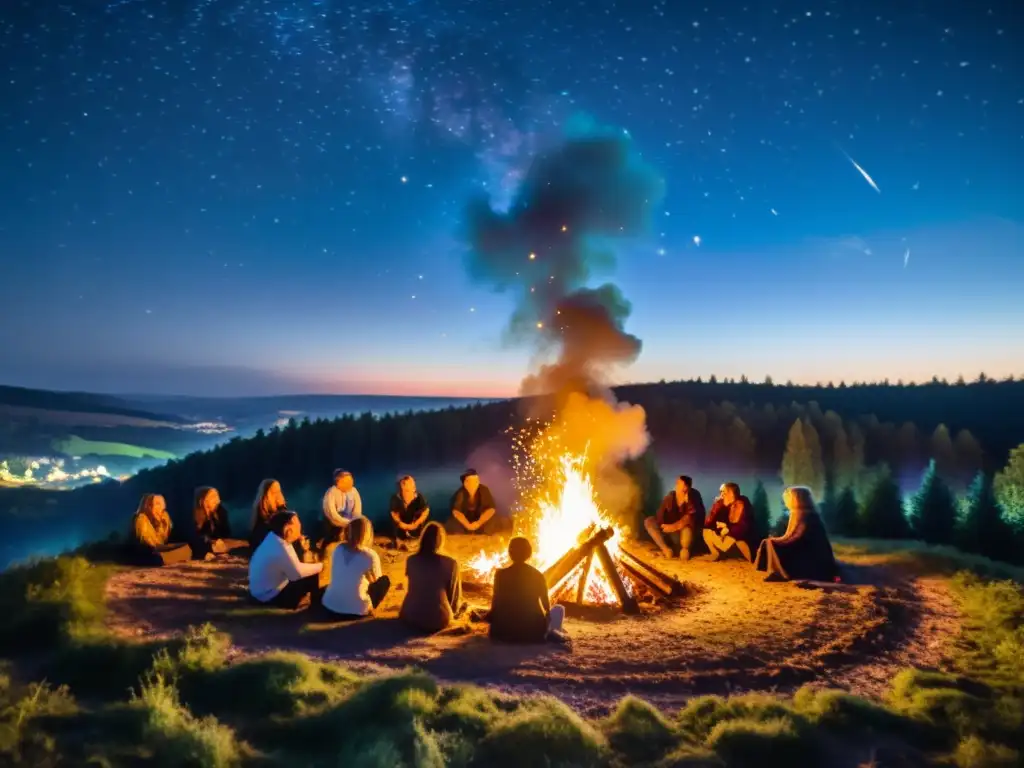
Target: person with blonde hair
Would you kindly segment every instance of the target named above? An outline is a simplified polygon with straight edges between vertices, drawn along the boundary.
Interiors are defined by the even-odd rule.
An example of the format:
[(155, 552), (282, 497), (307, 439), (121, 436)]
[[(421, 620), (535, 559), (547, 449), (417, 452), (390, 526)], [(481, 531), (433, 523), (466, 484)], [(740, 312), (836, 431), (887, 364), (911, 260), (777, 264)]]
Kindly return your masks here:
[(400, 618), (412, 628), (429, 633), (437, 632), (446, 628), (466, 608), (463, 602), (460, 568), (457, 561), (443, 552), (446, 537), (445, 528), (436, 522), (427, 522), (421, 535), (418, 551), (406, 560), (407, 592), (400, 610)]
[(142, 497), (133, 519), (130, 539), (133, 553), (141, 564), (159, 566), (189, 561), (193, 555), (188, 543), (168, 543), (173, 524), (167, 511), (164, 496), (157, 494), (147, 494)]
[(269, 521), (276, 513), (287, 509), (287, 504), (280, 484), (276, 479), (268, 478), (260, 482), (253, 504), (249, 541), (251, 551), (255, 552), (269, 532)]
[(838, 579), (838, 567), (823, 523), (815, 505), (811, 490), (802, 486), (794, 486), (786, 489), (783, 494), (784, 505), (790, 511), (786, 533), (780, 537), (770, 537), (764, 540), (758, 550), (755, 562), (757, 570), (767, 572), (766, 581), (804, 580), (817, 581), (832, 581)]
[(210, 559), (215, 555), (227, 553), (232, 550), (248, 547), (248, 542), (232, 538), (228, 512), (223, 505), (217, 489), (209, 486), (204, 486), (196, 489), (194, 496), (193, 513), (193, 528), (191, 542), (193, 556), (197, 559)]
[(323, 595), (322, 604), (327, 611), (343, 618), (360, 618), (372, 614), (384, 599), (390, 588), (390, 579), (382, 573), (380, 559), (373, 547), (373, 530), (371, 522), (365, 517), (356, 517), (347, 526), (344, 542), (335, 549), (331, 557), (331, 573), (329, 583)]

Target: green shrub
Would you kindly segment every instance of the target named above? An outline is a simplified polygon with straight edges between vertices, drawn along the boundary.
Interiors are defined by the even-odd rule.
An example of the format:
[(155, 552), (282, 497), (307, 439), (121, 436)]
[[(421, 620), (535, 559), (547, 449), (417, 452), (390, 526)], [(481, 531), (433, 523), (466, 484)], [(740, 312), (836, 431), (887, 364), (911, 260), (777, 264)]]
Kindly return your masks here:
[(953, 756), (954, 762), (957, 768), (1014, 768), (1022, 765), (1022, 755), (1017, 751), (1002, 745), (987, 742), (976, 736), (971, 736), (960, 742)]
[(715, 695), (698, 697), (690, 700), (680, 712), (677, 719), (682, 731), (697, 743), (703, 743), (715, 727), (721, 722), (735, 719), (772, 720), (782, 718), (791, 718), (794, 714), (792, 709), (778, 698), (763, 694), (746, 694), (727, 698)]
[(631, 763), (654, 760), (661, 756), (678, 743), (679, 739), (675, 728), (657, 709), (647, 702), (632, 696), (627, 696), (621, 700), (613, 714), (602, 723), (602, 729), (609, 743), (615, 751), (624, 754)]
[(749, 718), (745, 717), (717, 722), (707, 737), (706, 746), (722, 757), (730, 768), (757, 768), (764, 765), (766, 756), (770, 756), (773, 765), (819, 765), (818, 744), (810, 734), (803, 734), (793, 718), (783, 716), (768, 718)]

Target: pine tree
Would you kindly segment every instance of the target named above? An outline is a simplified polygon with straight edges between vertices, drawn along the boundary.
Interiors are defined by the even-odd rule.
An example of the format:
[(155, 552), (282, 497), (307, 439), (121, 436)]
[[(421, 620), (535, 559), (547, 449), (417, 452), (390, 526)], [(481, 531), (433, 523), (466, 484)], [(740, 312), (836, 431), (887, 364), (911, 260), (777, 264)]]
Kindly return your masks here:
[(903, 507), (903, 501), (899, 487), (891, 472), (887, 470), (882, 472), (868, 493), (860, 512), (860, 526), (864, 536), (872, 538), (891, 539), (907, 538), (910, 531)]
[(938, 473), (944, 478), (950, 478), (954, 476), (956, 469), (955, 451), (949, 431), (945, 424), (939, 424), (930, 438), (930, 458), (935, 462)]
[(835, 531), (835, 522), (834, 518), (838, 500), (837, 495), (837, 489), (835, 479), (835, 474), (832, 469), (826, 472), (824, 491), (821, 502), (819, 506), (821, 517), (827, 531), (831, 533)]
[(994, 476), (994, 489), (997, 499), (1005, 514), (1008, 521), (1018, 534), (1024, 534), (1024, 443), (1010, 451), (1008, 464)]
[(953, 442), (955, 454), (957, 479), (958, 483), (967, 483), (982, 469), (984, 456), (981, 446), (975, 437), (967, 429), (961, 429), (957, 434)]
[(849, 537), (858, 535), (860, 531), (859, 509), (854, 491), (852, 486), (846, 486), (838, 497), (833, 515), (834, 519), (834, 531), (836, 535)]
[(918, 491), (911, 500), (911, 508), (910, 521), (913, 532), (916, 537), (930, 544), (952, 544), (956, 525), (957, 511), (954, 497), (948, 486), (937, 471), (936, 463), (933, 459), (929, 464)]
[(979, 472), (971, 486), (967, 497), (965, 515), (958, 533), (960, 547), (964, 550), (995, 559), (1006, 559), (1013, 551), (1014, 532), (1004, 518), (997, 500), (992, 480), (985, 473)]
[(771, 528), (771, 512), (768, 494), (762, 482), (758, 479), (751, 501), (756, 545), (770, 534)]
[(812, 425), (798, 418), (790, 429), (781, 469), (781, 478), (787, 486), (800, 485), (809, 487), (816, 496), (820, 496), (824, 482), (824, 470), (821, 455), (820, 442), (816, 431)]

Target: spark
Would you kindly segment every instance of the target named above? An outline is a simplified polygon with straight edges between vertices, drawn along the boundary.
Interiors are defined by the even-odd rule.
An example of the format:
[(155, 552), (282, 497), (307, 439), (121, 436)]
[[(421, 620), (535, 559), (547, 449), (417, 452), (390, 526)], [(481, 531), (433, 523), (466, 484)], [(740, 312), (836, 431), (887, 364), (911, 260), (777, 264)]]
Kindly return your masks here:
[(568, 228), (566, 225), (562, 225), (561, 230), (563, 232), (567, 232)]
[(698, 234), (693, 237), (693, 242), (698, 248), (701, 244), (701, 238)]
[(536, 326), (538, 329), (542, 329), (544, 327), (542, 322), (538, 322), (537, 321)]
[(908, 247), (905, 251), (904, 258), (904, 267), (906, 268), (908, 264), (910, 256), (910, 250)]
[[(535, 260), (536, 258), (536, 254), (531, 252), (529, 255), (529, 259), (531, 260)], [(564, 227), (563, 230), (564, 232)]]
[(400, 179), (401, 183), (403, 183), (403, 184), (408, 182), (408, 177), (404, 176), (403, 175)]
[(880, 188), (878, 186), (872, 178), (863, 167), (858, 164), (850, 155), (845, 152), (843, 153), (856, 169), (877, 193), (881, 194)]

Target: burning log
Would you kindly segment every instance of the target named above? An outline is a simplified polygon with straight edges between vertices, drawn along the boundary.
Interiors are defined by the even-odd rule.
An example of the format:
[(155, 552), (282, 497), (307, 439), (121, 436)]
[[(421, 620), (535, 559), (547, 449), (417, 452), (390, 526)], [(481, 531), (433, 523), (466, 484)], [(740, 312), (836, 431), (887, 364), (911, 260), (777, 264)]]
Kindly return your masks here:
[(600, 544), (603, 548), (604, 543), (614, 535), (614, 531), (610, 528), (605, 528), (594, 533), (581, 544), (570, 550), (543, 573), (549, 590), (553, 589), (564, 579)]
[(607, 578), (615, 592), (623, 611), (628, 614), (639, 613), (639, 607), (635, 599), (628, 593), (612, 558), (605, 545), (614, 534), (613, 528), (605, 528), (596, 531), (581, 544), (570, 550), (544, 573), (549, 590), (554, 589), (582, 563), (584, 564), (582, 576), (577, 591), (577, 602), (582, 602), (595, 553), (601, 563)]
[(682, 583), (676, 578), (654, 567), (631, 552), (620, 547), (619, 554), (621, 563), (632, 574), (637, 575), (633, 572), (639, 569), (645, 571), (647, 575), (637, 577), (650, 585), (650, 576), (665, 585), (664, 593), (668, 596), (682, 596), (686, 591)]

